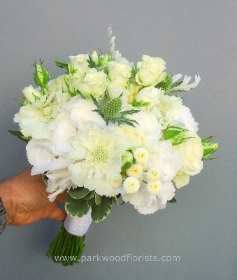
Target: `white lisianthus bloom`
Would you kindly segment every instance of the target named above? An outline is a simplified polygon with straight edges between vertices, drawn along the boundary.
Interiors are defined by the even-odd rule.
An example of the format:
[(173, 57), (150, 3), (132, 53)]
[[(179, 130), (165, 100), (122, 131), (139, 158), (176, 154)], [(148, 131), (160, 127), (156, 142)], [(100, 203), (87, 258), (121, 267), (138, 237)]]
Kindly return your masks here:
[(166, 69), (165, 65), (165, 61), (161, 58), (156, 57), (152, 57), (145, 55), (143, 55), (142, 60), (141, 62), (138, 62), (137, 66), (139, 69), (138, 73), (136, 75), (136, 80), (139, 85), (148, 86), (154, 86), (160, 82), (165, 78), (166, 74), (164, 71)]
[(31, 139), (28, 143), (26, 147), (27, 156), (29, 163), (33, 166), (32, 169), (31, 173), (32, 175), (41, 174), (49, 170), (54, 170), (66, 168), (69, 164), (73, 162), (72, 160), (64, 156), (56, 157), (50, 148), (50, 142), (46, 140), (39, 140)]
[(108, 64), (109, 72), (108, 76), (111, 82), (113, 82), (113, 84), (116, 84), (122, 87), (125, 87), (128, 81), (128, 80), (131, 76), (132, 67), (130, 65), (116, 62), (117, 61), (110, 61)]
[(160, 92), (159, 102), (157, 103), (156, 108), (159, 110), (160, 114), (157, 114), (152, 108), (151, 112), (155, 115), (158, 116), (158, 120), (162, 127), (162, 129), (165, 129), (177, 115), (181, 114), (182, 110), (182, 101), (180, 97), (174, 96), (170, 96), (163, 93), (165, 92)]
[(40, 98), (42, 95), (42, 93), (34, 88), (33, 87), (31, 84), (30, 86), (26, 87), (22, 90), (22, 92), (24, 95), (26, 99), (27, 100), (32, 103), (36, 101), (35, 100)]
[(149, 159), (147, 165), (147, 170), (152, 169), (154, 168), (159, 170), (160, 172), (160, 180), (163, 181), (171, 181), (175, 175), (182, 166), (183, 160), (182, 162), (182, 158), (178, 152), (173, 151), (172, 146), (172, 144), (168, 141), (162, 141), (157, 144), (156, 148), (156, 152), (152, 154), (150, 154)]
[(14, 118), (14, 122), (19, 123), (20, 129), (23, 135), (27, 137), (31, 137), (35, 139), (46, 139), (50, 140), (52, 135), (52, 131), (54, 130), (56, 124), (54, 121), (56, 117), (59, 113), (62, 107), (67, 101), (68, 97), (67, 93), (64, 93), (60, 91), (57, 92), (55, 91), (48, 96), (44, 95), (38, 100), (31, 104), (28, 104), (20, 108), (19, 113), (16, 114)]
[(184, 136), (190, 139), (188, 139), (182, 143), (173, 147), (173, 150), (181, 152), (183, 157), (183, 164), (182, 169), (183, 167), (183, 172), (187, 174), (192, 176), (198, 174), (202, 170), (203, 166), (202, 158), (203, 156), (203, 147), (201, 142), (201, 138), (194, 132), (187, 132)]
[(90, 68), (86, 74), (83, 78), (82, 81), (75, 84), (75, 88), (79, 90), (86, 98), (90, 99), (90, 95), (91, 95), (97, 99), (101, 97), (104, 94), (108, 84), (106, 74), (102, 71), (96, 72), (98, 71), (94, 68)]
[(73, 151), (72, 150), (71, 144), (70, 144), (72, 137), (76, 136), (78, 129), (75, 124), (71, 120), (69, 115), (64, 111), (62, 111), (58, 116), (56, 119), (56, 125), (52, 135), (51, 143), (54, 154), (59, 155), (66, 153)]
[(48, 195), (49, 201), (53, 202), (57, 196), (58, 194), (62, 193), (67, 190), (67, 191), (71, 189), (72, 188), (76, 188), (76, 185), (73, 184), (71, 180), (71, 176), (68, 171), (68, 168), (63, 168), (65, 169), (54, 170), (47, 172), (46, 175), (48, 179), (47, 182), (47, 186), (46, 191), (51, 194)]
[(137, 113), (130, 116), (130, 118), (136, 120), (136, 121), (138, 124), (139, 125), (135, 124), (136, 127), (140, 127), (145, 134), (147, 140), (154, 140), (158, 141), (160, 139), (161, 135), (161, 127), (155, 116), (153, 114), (140, 111), (140, 112)]
[(80, 55), (73, 56), (69, 56), (70, 63), (69, 66), (70, 72), (76, 72), (82, 76), (84, 76), (89, 70), (88, 61), (87, 63), (88, 58), (89, 58), (87, 54), (86, 55), (82, 54), (78, 54)]
[(100, 191), (104, 188), (103, 184), (98, 183), (94, 186), (94, 180), (106, 181), (109, 183), (119, 177), (121, 171), (122, 157), (126, 150), (131, 147), (131, 142), (125, 133), (119, 132), (109, 131), (105, 128), (97, 128), (92, 126), (84, 131), (82, 131), (73, 139), (71, 144), (74, 150), (75, 151), (69, 153), (69, 157), (75, 161), (69, 167), (69, 171), (72, 176), (73, 182), (80, 187), (85, 187), (95, 191), (100, 194), (109, 195), (110, 192), (113, 193), (115, 189), (109, 184), (106, 194)]
[(81, 127), (90, 124), (94, 124), (97, 126), (102, 127), (106, 126), (104, 119), (96, 112), (93, 111), (97, 108), (96, 107), (92, 101), (83, 99), (79, 96), (75, 96), (64, 106), (63, 110), (67, 112), (69, 116), (70, 119), (73, 123), (79, 130), (83, 128)]
[(190, 131), (197, 132), (198, 130), (198, 123), (196, 122), (195, 121), (191, 113), (189, 108), (185, 106), (182, 106), (181, 111), (178, 115), (174, 116), (173, 120), (171, 121), (169, 125), (173, 126), (177, 126), (183, 128), (184, 128)]

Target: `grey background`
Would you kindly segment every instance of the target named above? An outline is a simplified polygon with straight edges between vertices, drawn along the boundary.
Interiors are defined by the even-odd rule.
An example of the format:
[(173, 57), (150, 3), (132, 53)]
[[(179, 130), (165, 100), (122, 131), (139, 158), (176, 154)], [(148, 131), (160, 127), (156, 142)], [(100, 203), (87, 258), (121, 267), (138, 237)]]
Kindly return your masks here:
[(112, 0), (108, 1), (44, 0), (24, 0), (18, 1), (0, 0), (0, 144), (0, 179), (4, 179), (29, 167), (25, 154), (25, 144), (7, 133), (7, 129), (18, 129), (12, 120), (19, 107), (13, 99), (21, 97), (21, 91), (25, 86), (32, 84), (33, 62), (41, 58), (53, 78), (63, 72), (54, 66), (53, 59), (67, 61), (68, 56), (100, 49), (105, 53), (109, 50), (107, 39), (107, 28), (111, 23), (116, 39), (116, 46), (125, 58), (137, 62), (143, 54), (162, 57), (167, 63), (167, 72), (193, 75), (199, 73), (202, 79), (201, 84), (193, 91), (184, 95), (184, 104), (188, 105), (200, 127), (199, 134), (202, 137), (214, 135), (220, 146), (217, 160), (204, 162), (204, 169), (201, 174), (192, 178), (190, 184), (176, 193), (178, 203), (168, 205), (166, 209), (149, 216), (140, 215), (128, 204), (118, 207), (114, 207), (109, 217), (101, 224), (92, 224), (86, 237), (86, 249), (83, 255), (122, 256), (126, 254), (149, 256), (180, 256), (180, 262), (114, 262), (87, 262), (70, 267), (64, 267), (54, 263), (44, 255), (60, 226), (56, 221), (44, 220), (25, 227), (7, 227), (0, 239), (0, 279), (166, 279), (180, 279), (184, 280), (203, 279), (237, 279), (237, 219), (236, 186), (237, 176), (236, 167), (237, 111), (236, 106), (237, 48), (237, 0), (212, 0), (206, 1), (174, 0), (158, 1)]

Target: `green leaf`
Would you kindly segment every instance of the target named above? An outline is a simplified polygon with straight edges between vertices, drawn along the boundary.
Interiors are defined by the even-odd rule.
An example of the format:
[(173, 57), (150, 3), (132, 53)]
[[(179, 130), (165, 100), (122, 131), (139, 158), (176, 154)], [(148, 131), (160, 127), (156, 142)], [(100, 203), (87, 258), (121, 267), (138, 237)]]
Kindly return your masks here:
[(112, 199), (113, 198), (109, 197), (102, 196), (102, 199), (100, 204), (98, 205), (94, 204), (94, 206), (92, 208), (92, 212), (91, 216), (94, 222), (98, 223), (99, 222), (103, 221), (109, 214), (111, 210), (112, 206)]
[(119, 205), (119, 202), (117, 196), (113, 196), (115, 197), (112, 197), (112, 201), (117, 205)]
[(65, 68), (67, 70), (67, 74), (69, 72), (68, 65), (68, 63), (64, 63), (59, 61), (55, 59), (54, 61), (56, 65), (57, 66), (61, 68)]
[(69, 191), (69, 194), (72, 198), (77, 199), (83, 198), (89, 194), (90, 192), (91, 191), (83, 187), (78, 187), (80, 188), (72, 189)]
[(95, 197), (95, 203), (96, 205), (100, 205), (102, 200), (102, 196), (97, 194), (96, 192)]
[(68, 215), (74, 217), (81, 217), (86, 214), (89, 210), (89, 205), (86, 200), (80, 199), (75, 199), (70, 196), (68, 196), (65, 205), (65, 209)]
[(177, 137), (179, 134), (185, 131), (187, 131), (187, 130), (180, 127), (173, 126), (169, 126), (164, 132), (164, 139), (167, 140)]
[(89, 200), (94, 197), (95, 193), (94, 191), (93, 191), (89, 193), (84, 197), (82, 198), (85, 200)]
[(8, 130), (9, 133), (15, 136), (21, 140), (27, 143), (31, 140), (31, 137), (25, 137), (20, 131), (16, 131)]
[(177, 203), (176, 199), (173, 197), (172, 199), (167, 202), (171, 203)]

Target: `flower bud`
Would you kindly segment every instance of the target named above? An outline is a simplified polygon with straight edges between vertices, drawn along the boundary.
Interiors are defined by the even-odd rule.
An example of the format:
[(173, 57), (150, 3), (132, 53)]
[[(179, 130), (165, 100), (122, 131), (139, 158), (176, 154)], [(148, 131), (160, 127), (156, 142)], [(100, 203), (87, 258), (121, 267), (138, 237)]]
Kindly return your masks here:
[(42, 93), (35, 89), (34, 89), (32, 85), (29, 86), (24, 88), (22, 92), (24, 95), (26, 99), (27, 100), (32, 103), (35, 102), (36, 99), (41, 97), (42, 95)]
[(134, 162), (134, 160), (133, 155), (131, 151), (127, 151), (123, 154), (122, 159), (122, 170), (125, 170), (131, 167)]
[(218, 148), (218, 143), (210, 143), (210, 141), (211, 141), (213, 137), (211, 136), (207, 138), (202, 140), (203, 152), (203, 158), (201, 159), (208, 159), (209, 156), (215, 152)]
[(42, 66), (42, 62), (39, 63), (41, 64), (36, 64), (36, 63), (34, 64), (35, 70), (34, 77), (35, 83), (43, 89), (45, 89), (50, 79), (50, 76), (47, 70)]

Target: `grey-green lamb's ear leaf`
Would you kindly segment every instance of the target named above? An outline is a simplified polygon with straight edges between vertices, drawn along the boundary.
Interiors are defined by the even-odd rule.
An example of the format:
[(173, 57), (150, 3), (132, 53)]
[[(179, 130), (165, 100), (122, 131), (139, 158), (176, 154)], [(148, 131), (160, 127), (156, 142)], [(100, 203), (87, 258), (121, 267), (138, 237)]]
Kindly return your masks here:
[(89, 194), (90, 192), (90, 190), (83, 187), (79, 187), (75, 189), (71, 189), (69, 192), (69, 194), (72, 198), (77, 199), (83, 198)]
[(65, 204), (65, 210), (68, 215), (72, 217), (81, 217), (86, 214), (89, 210), (89, 206), (87, 202), (88, 201), (86, 201), (82, 199), (75, 199), (70, 196), (68, 196), (66, 201)]
[(19, 131), (8, 130), (9, 133), (17, 137), (21, 140), (28, 143), (31, 139), (31, 137), (26, 137)]
[(109, 214), (111, 210), (112, 206), (112, 199), (113, 198), (109, 197), (102, 196), (101, 203), (98, 205), (94, 204), (92, 208), (92, 212), (91, 216), (93, 221), (97, 223), (103, 221)]

